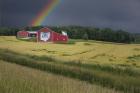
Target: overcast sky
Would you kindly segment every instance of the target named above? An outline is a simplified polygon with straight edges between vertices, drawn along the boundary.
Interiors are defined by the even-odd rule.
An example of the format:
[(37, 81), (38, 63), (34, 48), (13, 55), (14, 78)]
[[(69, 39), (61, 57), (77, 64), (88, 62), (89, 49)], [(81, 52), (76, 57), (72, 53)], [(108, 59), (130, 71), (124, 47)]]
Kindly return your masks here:
[[(139, 32), (140, 34), (140, 0), (61, 0), (61, 2), (51, 13), (44, 21), (42, 24), (43, 25), (74, 25), (91, 26), (104, 28), (107, 27), (115, 29), (123, 29), (130, 32)], [(49, 1), (47, 0), (0, 0), (0, 26), (28, 26), (31, 21), (47, 3)]]

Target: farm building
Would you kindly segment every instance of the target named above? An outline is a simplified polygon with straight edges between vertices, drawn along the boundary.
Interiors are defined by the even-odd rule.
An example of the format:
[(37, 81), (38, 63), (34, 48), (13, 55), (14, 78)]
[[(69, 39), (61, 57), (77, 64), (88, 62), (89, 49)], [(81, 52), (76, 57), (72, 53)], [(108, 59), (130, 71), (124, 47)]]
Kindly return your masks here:
[(35, 37), (37, 42), (67, 42), (68, 40), (68, 38), (67, 33), (63, 32), (62, 33), (62, 34), (55, 32), (50, 29), (46, 27), (44, 28), (43, 28), (37, 31), (20, 31), (17, 33), (17, 37), (20, 38), (24, 38), (29, 39), (33, 37)]
[(25, 30), (17, 32), (17, 37), (19, 38), (23, 38), (28, 39), (34, 37), (38, 36), (37, 35), (37, 31), (23, 31)]
[(17, 33), (17, 37), (20, 38), (28, 38), (29, 33), (26, 31), (20, 31), (18, 32)]

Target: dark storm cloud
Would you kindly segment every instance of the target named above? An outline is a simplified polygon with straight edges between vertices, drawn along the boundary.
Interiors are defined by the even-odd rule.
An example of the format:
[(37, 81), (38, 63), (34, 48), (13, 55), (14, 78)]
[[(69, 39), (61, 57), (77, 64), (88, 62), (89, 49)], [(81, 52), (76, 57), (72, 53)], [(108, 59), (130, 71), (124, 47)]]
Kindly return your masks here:
[(41, 9), (45, 6), (48, 1), (49, 0), (41, 0), (41, 2), (38, 0), (4, 0), (2, 1), (1, 2), (1, 6), (0, 8), (1, 12), (0, 12), (2, 17), (1, 18), (2, 22), (1, 23), (2, 26), (25, 26), (29, 25), (30, 21), (35, 17), (40, 10)]
[[(43, 25), (82, 25), (86, 26), (105, 27), (110, 27), (114, 29), (123, 29), (132, 32), (140, 32), (140, 27), (139, 29), (140, 21), (140, 11), (139, 13), (140, 5), (140, 0), (61, 0), (61, 2), (57, 7), (46, 19), (43, 23)], [(3, 8), (4, 16), (5, 16), (3, 20), (4, 21), (4, 25), (28, 25), (32, 18), (36, 16), (36, 15), (45, 4), (46, 6), (47, 0), (4, 0)]]

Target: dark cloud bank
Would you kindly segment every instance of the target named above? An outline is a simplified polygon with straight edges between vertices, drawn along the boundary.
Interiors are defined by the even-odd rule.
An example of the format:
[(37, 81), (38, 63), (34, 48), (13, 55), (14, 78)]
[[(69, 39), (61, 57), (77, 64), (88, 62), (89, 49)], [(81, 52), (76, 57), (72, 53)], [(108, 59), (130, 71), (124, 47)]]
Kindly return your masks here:
[[(49, 16), (44, 20), (43, 25), (80, 25), (84, 26), (105, 27), (109, 27), (115, 29), (123, 29), (130, 32), (139, 32), (140, 34), (140, 11), (139, 13), (140, 5), (140, 0), (61, 0), (61, 2)], [(0, 8), (1, 20), (0, 18), (1, 23), (0, 25), (3, 26), (25, 26), (29, 25), (30, 22), (46, 4), (49, 1), (47, 0), (0, 0)]]

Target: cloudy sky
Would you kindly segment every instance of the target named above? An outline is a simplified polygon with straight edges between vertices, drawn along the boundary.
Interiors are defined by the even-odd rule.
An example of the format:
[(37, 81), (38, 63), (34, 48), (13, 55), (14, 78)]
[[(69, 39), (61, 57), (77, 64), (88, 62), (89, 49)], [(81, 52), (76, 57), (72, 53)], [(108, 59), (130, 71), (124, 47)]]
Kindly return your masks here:
[[(108, 27), (115, 29), (123, 29), (130, 32), (139, 32), (140, 34), (140, 0), (61, 0), (61, 2), (51, 13), (44, 21), (42, 24), (43, 25), (75, 25), (88, 26), (99, 27), (103, 28)], [(0, 26), (28, 26), (31, 21), (39, 12), (43, 7), (47, 4), (48, 0), (0, 0)]]

